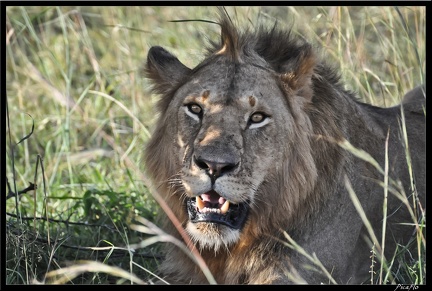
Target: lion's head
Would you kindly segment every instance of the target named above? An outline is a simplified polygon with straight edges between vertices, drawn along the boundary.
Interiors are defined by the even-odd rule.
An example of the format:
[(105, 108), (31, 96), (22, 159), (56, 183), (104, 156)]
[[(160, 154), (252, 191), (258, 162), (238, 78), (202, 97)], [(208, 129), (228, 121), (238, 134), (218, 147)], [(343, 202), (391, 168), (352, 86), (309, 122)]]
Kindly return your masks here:
[[(268, 39), (285, 39), (285, 47), (294, 53), (282, 56), (278, 51), (278, 42), (264, 48), (264, 43), (255, 43), (237, 33), (228, 20), (224, 19), (222, 23), (222, 43), (213, 45), (207, 58), (194, 69), (187, 68), (175, 57), (161, 47), (152, 47), (148, 53), (147, 73), (154, 83), (154, 90), (163, 95), (159, 103), (161, 118), (147, 150), (147, 164), (160, 188), (164, 187), (171, 205), (184, 223), (187, 231), (200, 247), (217, 250), (222, 246), (227, 247), (238, 241), (245, 225), (250, 225), (256, 237), (269, 230), (269, 225), (276, 229), (287, 224), (293, 209), (301, 206), (316, 183), (317, 169), (311, 154), (310, 141), (312, 130), (310, 121), (302, 114), (311, 98), (310, 84), (315, 62), (311, 47), (307, 43), (290, 42), (289, 36), (276, 31), (268, 32)], [(282, 196), (279, 189), (283, 189), (287, 192)]]

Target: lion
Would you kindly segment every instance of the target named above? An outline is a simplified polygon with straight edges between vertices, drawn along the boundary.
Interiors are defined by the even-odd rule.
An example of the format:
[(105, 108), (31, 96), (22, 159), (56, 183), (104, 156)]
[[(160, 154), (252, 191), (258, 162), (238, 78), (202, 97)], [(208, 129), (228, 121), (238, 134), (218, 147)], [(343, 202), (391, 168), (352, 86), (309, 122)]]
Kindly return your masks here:
[[(182, 231), (188, 235), (190, 247), (198, 252), (217, 284), (328, 284), (361, 284), (370, 282), (371, 251), (375, 250), (375, 260), (392, 259), (399, 246), (406, 246), (416, 236), (411, 209), (418, 220), (425, 212), (425, 86), (416, 87), (398, 106), (383, 108), (360, 102), (354, 93), (345, 89), (336, 70), (321, 60), (312, 45), (275, 25), (240, 31), (225, 14), (221, 13), (219, 21), (221, 32), (220, 41), (211, 41), (204, 60), (191, 70), (161, 46), (154, 46), (149, 50), (145, 68), (146, 76), (152, 81), (152, 92), (160, 95), (157, 105), (159, 116), (145, 152), (145, 165), (157, 191), (180, 223), (180, 232), (168, 218), (164, 230), (180, 240)], [(209, 277), (187, 252), (173, 244), (167, 244), (165, 258), (159, 268), (166, 281), (173, 284), (209, 284)], [(391, 181), (400, 181), (404, 187), (400, 189), (390, 182), (386, 192), (383, 186), (386, 157), (388, 155), (388, 176)], [(382, 239), (384, 198), (387, 206), (385, 245), (380, 246)], [(369, 154), (379, 166), (362, 158), (346, 145)], [(315, 266), (305, 254), (316, 257), (328, 273)], [(365, 222), (370, 223), (379, 244), (375, 244)], [(402, 199), (398, 193), (405, 193), (408, 199)], [(403, 123), (406, 128), (406, 138), (402, 133)], [(360, 215), (359, 204), (367, 221)], [(379, 256), (384, 247), (384, 258)]]

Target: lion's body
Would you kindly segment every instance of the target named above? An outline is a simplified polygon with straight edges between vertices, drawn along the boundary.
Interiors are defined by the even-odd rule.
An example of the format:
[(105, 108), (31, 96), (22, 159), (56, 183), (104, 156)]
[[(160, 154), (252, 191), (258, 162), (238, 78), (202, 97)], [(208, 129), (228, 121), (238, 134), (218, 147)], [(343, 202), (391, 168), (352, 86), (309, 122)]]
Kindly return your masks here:
[[(415, 196), (424, 207), (425, 196), (425, 92), (419, 87), (408, 94), (403, 108), (415, 190), (411, 189), (410, 175), (402, 130), (401, 106), (380, 108), (358, 102), (351, 93), (343, 89), (336, 74), (316, 58), (310, 46), (292, 39), (290, 34), (276, 30), (261, 30), (248, 36), (239, 34), (226, 18), (222, 17), (222, 42), (210, 48), (208, 58), (191, 71), (164, 49), (157, 47), (150, 49), (147, 67), (148, 76), (153, 79), (155, 92), (163, 95), (158, 105), (161, 116), (146, 151), (146, 164), (158, 190), (191, 238), (218, 283), (225, 284), (331, 283), (326, 277), (307, 269), (304, 264), (313, 265), (302, 255), (285, 245), (284, 231), (309, 254), (315, 253), (337, 283), (364, 283), (370, 277), (371, 247), (364, 238), (370, 237), (347, 189), (352, 187), (380, 243), (383, 214), (384, 189), (382, 185), (385, 177), (373, 165), (357, 157), (343, 147), (345, 140), (355, 147), (367, 151), (385, 170), (387, 135), (388, 139), (388, 170), (390, 178), (403, 184), (409, 203)], [(398, 241), (403, 246), (413, 237), (414, 227), (399, 224), (413, 221), (406, 207), (394, 194), (395, 185), (388, 192), (385, 257), (391, 259)], [(160, 268), (168, 282), (203, 284), (209, 282), (199, 268), (178, 246), (167, 245), (166, 259)], [(169, 221), (165, 227), (173, 236), (181, 237)], [(197, 204), (201, 197), (205, 207)], [(415, 213), (421, 212), (418, 204)], [(224, 209), (229, 201), (229, 210)]]

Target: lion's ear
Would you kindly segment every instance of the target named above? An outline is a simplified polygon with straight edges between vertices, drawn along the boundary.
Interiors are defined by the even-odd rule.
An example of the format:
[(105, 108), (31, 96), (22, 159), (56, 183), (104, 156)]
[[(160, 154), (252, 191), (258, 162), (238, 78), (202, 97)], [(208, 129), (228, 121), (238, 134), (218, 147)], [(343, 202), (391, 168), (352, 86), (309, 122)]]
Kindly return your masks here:
[(146, 77), (150, 78), (154, 85), (153, 89), (156, 93), (163, 94), (167, 93), (181, 81), (191, 70), (180, 62), (176, 57), (163, 48), (159, 46), (154, 46), (149, 50), (147, 58), (147, 62), (145, 67), (145, 71)]
[(304, 45), (301, 49), (297, 57), (289, 59), (286, 63), (281, 66), (282, 70), (280, 77), (283, 85), (284, 90), (288, 93), (294, 94), (306, 98), (307, 100), (311, 100), (313, 95), (312, 81), (312, 77), (317, 61), (312, 49), (310, 45)]

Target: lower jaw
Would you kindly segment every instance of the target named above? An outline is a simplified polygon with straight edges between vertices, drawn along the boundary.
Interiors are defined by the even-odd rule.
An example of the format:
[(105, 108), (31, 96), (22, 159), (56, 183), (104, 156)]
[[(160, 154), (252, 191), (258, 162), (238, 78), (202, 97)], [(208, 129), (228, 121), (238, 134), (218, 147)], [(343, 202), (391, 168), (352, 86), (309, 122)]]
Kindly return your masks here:
[(204, 222), (193, 222), (189, 221), (186, 227), (186, 230), (189, 234), (194, 242), (198, 244), (201, 250), (205, 249), (215, 251), (217, 252), (222, 246), (225, 249), (236, 243), (240, 238), (240, 230), (231, 228), (227, 226), (218, 223)]

